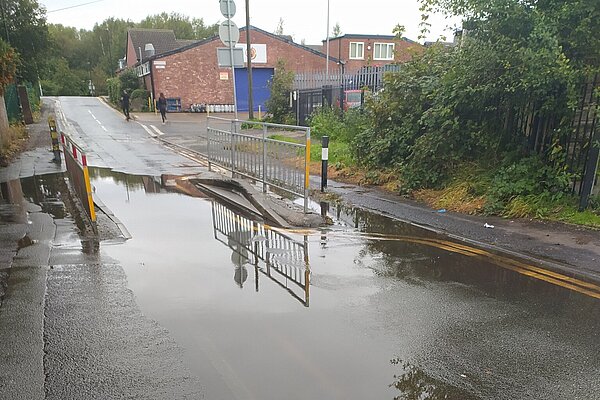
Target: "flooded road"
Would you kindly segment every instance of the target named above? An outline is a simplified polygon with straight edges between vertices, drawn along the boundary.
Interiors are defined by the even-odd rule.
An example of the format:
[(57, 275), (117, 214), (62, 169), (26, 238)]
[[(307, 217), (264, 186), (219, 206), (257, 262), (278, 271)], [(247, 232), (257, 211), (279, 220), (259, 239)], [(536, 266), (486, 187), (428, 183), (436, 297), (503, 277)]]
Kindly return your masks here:
[(600, 383), (596, 377), (600, 367), (600, 287), (483, 250), (371, 213), (334, 206), (328, 211), (335, 224), (317, 231), (278, 231), (207, 198), (192, 198), (166, 189), (159, 178), (124, 175), (96, 169), (91, 172), (96, 195), (122, 222), (133, 237), (124, 243), (101, 243), (100, 256), (121, 265), (142, 312), (166, 329), (184, 351), (185, 364), (202, 382), (206, 399), (486, 399), (549, 398), (582, 399), (600, 398)]

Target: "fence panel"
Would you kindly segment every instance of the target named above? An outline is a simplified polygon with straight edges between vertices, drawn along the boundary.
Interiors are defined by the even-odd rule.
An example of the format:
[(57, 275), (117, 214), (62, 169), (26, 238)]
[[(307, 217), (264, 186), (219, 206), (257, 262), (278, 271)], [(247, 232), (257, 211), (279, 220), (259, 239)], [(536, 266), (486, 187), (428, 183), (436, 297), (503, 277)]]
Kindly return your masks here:
[[(308, 245), (306, 241), (302, 243), (271, 229), (259, 222), (251, 220), (240, 215), (218, 202), (212, 202), (212, 208), (213, 226), (215, 239), (228, 246), (233, 251), (232, 260), (236, 261), (236, 268), (242, 269), (246, 263), (256, 266), (258, 270), (288, 292), (291, 296), (295, 298), (308, 308), (309, 302), (310, 271), (308, 260)], [(235, 278), (238, 285), (243, 286), (243, 274), (236, 271)], [(265, 268), (258, 268), (260, 262), (264, 263)], [(258, 276), (256, 282), (258, 291)]]
[[(270, 186), (304, 198), (305, 213), (308, 205), (308, 168), (310, 156), (309, 146), (310, 140), (310, 128), (250, 121), (231, 120), (215, 117), (208, 117), (207, 140), (207, 156), (210, 168), (211, 164), (215, 164), (232, 172), (258, 181), (263, 183), (263, 190)], [(272, 135), (278, 138), (273, 140)], [(288, 140), (279, 140), (280, 137)]]

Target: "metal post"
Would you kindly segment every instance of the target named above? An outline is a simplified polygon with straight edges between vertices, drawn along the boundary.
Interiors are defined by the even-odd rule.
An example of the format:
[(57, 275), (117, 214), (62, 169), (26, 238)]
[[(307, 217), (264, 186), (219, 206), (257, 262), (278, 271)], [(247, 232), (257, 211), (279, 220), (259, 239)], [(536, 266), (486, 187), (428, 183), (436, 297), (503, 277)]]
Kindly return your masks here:
[(230, 144), (230, 163), (232, 175), (232, 178), (234, 178), (234, 127), (235, 121), (231, 121), (230, 133), (231, 137)]
[(328, 154), (329, 136), (322, 136), (322, 159), (321, 188), (321, 192), (324, 192), (327, 187), (327, 181), (328, 159)]
[(306, 133), (305, 148), (305, 169), (304, 176), (305, 180), (304, 195), (304, 213), (308, 213), (309, 190), (310, 174), (309, 176), (310, 156), (310, 149), (311, 141), (310, 128), (308, 128)]
[(329, 58), (330, 52), (329, 41), (330, 43), (329, 36), (330, 14), (330, 0), (328, 0), (327, 3), (327, 26), (326, 47), (326, 84), (329, 84)]
[(262, 169), (263, 173), (262, 174), (263, 191), (265, 194), (267, 190), (266, 187), (267, 175), (266, 170), (266, 166), (267, 144), (266, 140), (267, 132), (267, 126), (263, 124), (263, 135), (262, 133), (263, 144), (262, 165)]
[[(228, 28), (229, 34), (229, 41), (230, 55), (232, 75), (233, 90), (234, 104), (234, 119), (238, 120), (237, 99), (236, 84), (235, 73), (234, 52), (234, 48), (232, 40), (231, 20), (229, 20)], [(228, 16), (231, 16), (231, 3), (227, 1), (227, 6)]]
[(208, 168), (209, 173), (211, 170), (211, 162), (210, 143), (210, 122), (207, 118), (207, 133), (206, 137), (207, 143), (207, 152)]
[(596, 176), (600, 155), (600, 150), (595, 143), (600, 137), (598, 134), (592, 139), (587, 162), (585, 168), (584, 176), (582, 185), (583, 185), (580, 197), (579, 211), (583, 211), (587, 208), (590, 196), (592, 192)]
[(252, 71), (252, 62), (251, 47), (250, 24), (249, 0), (245, 0), (246, 10), (246, 39), (247, 61), (248, 83), (248, 94), (249, 116), (250, 120), (254, 119), (254, 113), (253, 94)]

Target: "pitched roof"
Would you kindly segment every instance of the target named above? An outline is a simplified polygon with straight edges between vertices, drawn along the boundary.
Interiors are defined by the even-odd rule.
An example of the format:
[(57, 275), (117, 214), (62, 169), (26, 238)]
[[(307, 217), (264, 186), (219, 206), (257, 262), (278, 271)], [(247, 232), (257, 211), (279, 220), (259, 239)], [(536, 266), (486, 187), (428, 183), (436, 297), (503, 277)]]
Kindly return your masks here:
[(144, 52), (146, 44), (151, 43), (154, 47), (156, 55), (171, 51), (181, 47), (189, 43), (178, 43), (173, 30), (159, 29), (150, 29), (132, 28), (127, 31), (137, 55), (141, 47), (143, 59), (147, 59)]
[(305, 46), (314, 50), (322, 53), (323, 51), (323, 45), (305, 45)]
[[(302, 49), (313, 54), (326, 58), (326, 55), (321, 52), (323, 51), (316, 50), (310, 47), (293, 42), (290, 37), (276, 35), (256, 27), (250, 25), (250, 30), (256, 31), (288, 44)], [(164, 53), (160, 53), (156, 50), (156, 55), (150, 59), (155, 59), (172, 54), (179, 53), (215, 40), (218, 40), (219, 36), (216, 35), (211, 37), (195, 42), (185, 46), (173, 49)], [(338, 62), (338, 59), (330, 55), (329, 60), (333, 62)], [(240, 28), (240, 33), (245, 32), (247, 28), (245, 25), (244, 27)]]
[[(330, 41), (339, 40), (343, 38), (352, 39), (369, 39), (378, 40), (376, 39), (383, 40), (399, 40), (397, 36), (391, 35), (384, 35), (362, 34), (346, 34), (336, 37), (330, 37), (329, 39)], [(412, 40), (405, 37), (401, 37), (401, 41), (402, 40), (412, 43), (418, 43)], [(325, 38), (322, 42), (326, 42)]]

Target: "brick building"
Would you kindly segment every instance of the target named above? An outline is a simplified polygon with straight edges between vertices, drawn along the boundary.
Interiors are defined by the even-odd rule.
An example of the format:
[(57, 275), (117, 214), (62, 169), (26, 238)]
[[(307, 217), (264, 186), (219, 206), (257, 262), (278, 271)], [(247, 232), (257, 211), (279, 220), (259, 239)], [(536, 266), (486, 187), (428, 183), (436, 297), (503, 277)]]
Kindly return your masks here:
[[(351, 73), (355, 72), (365, 66), (381, 66), (389, 64), (406, 62), (411, 58), (414, 51), (418, 51), (423, 47), (420, 44), (404, 37), (400, 39), (395, 36), (376, 35), (346, 34), (335, 38), (330, 38), (329, 43), (329, 50), (330, 56), (335, 58), (344, 62), (346, 72)], [(324, 40), (321, 47), (321, 52), (326, 53), (326, 44)]]
[[(233, 88), (230, 68), (219, 68), (217, 61), (217, 48), (224, 47), (219, 38), (215, 36), (204, 40), (185, 43), (176, 40), (172, 31), (149, 34), (147, 30), (141, 33), (130, 30), (128, 36), (126, 65), (137, 69), (139, 76), (143, 77), (145, 85), (155, 98), (162, 92), (167, 98), (180, 99), (182, 110), (188, 110), (193, 104), (220, 105), (233, 105)], [(269, 97), (268, 81), (272, 78), (278, 59), (284, 59), (288, 70), (299, 72), (325, 69), (327, 60), (325, 54), (294, 42), (285, 36), (278, 36), (251, 26), (252, 59), (254, 104), (257, 110), (259, 105), (264, 109), (264, 103)], [(235, 69), (238, 110), (243, 111), (248, 110), (247, 67)], [(329, 61), (330, 69), (339, 68), (337, 58), (332, 54)], [(245, 26), (241, 31), (239, 46), (245, 50)]]

